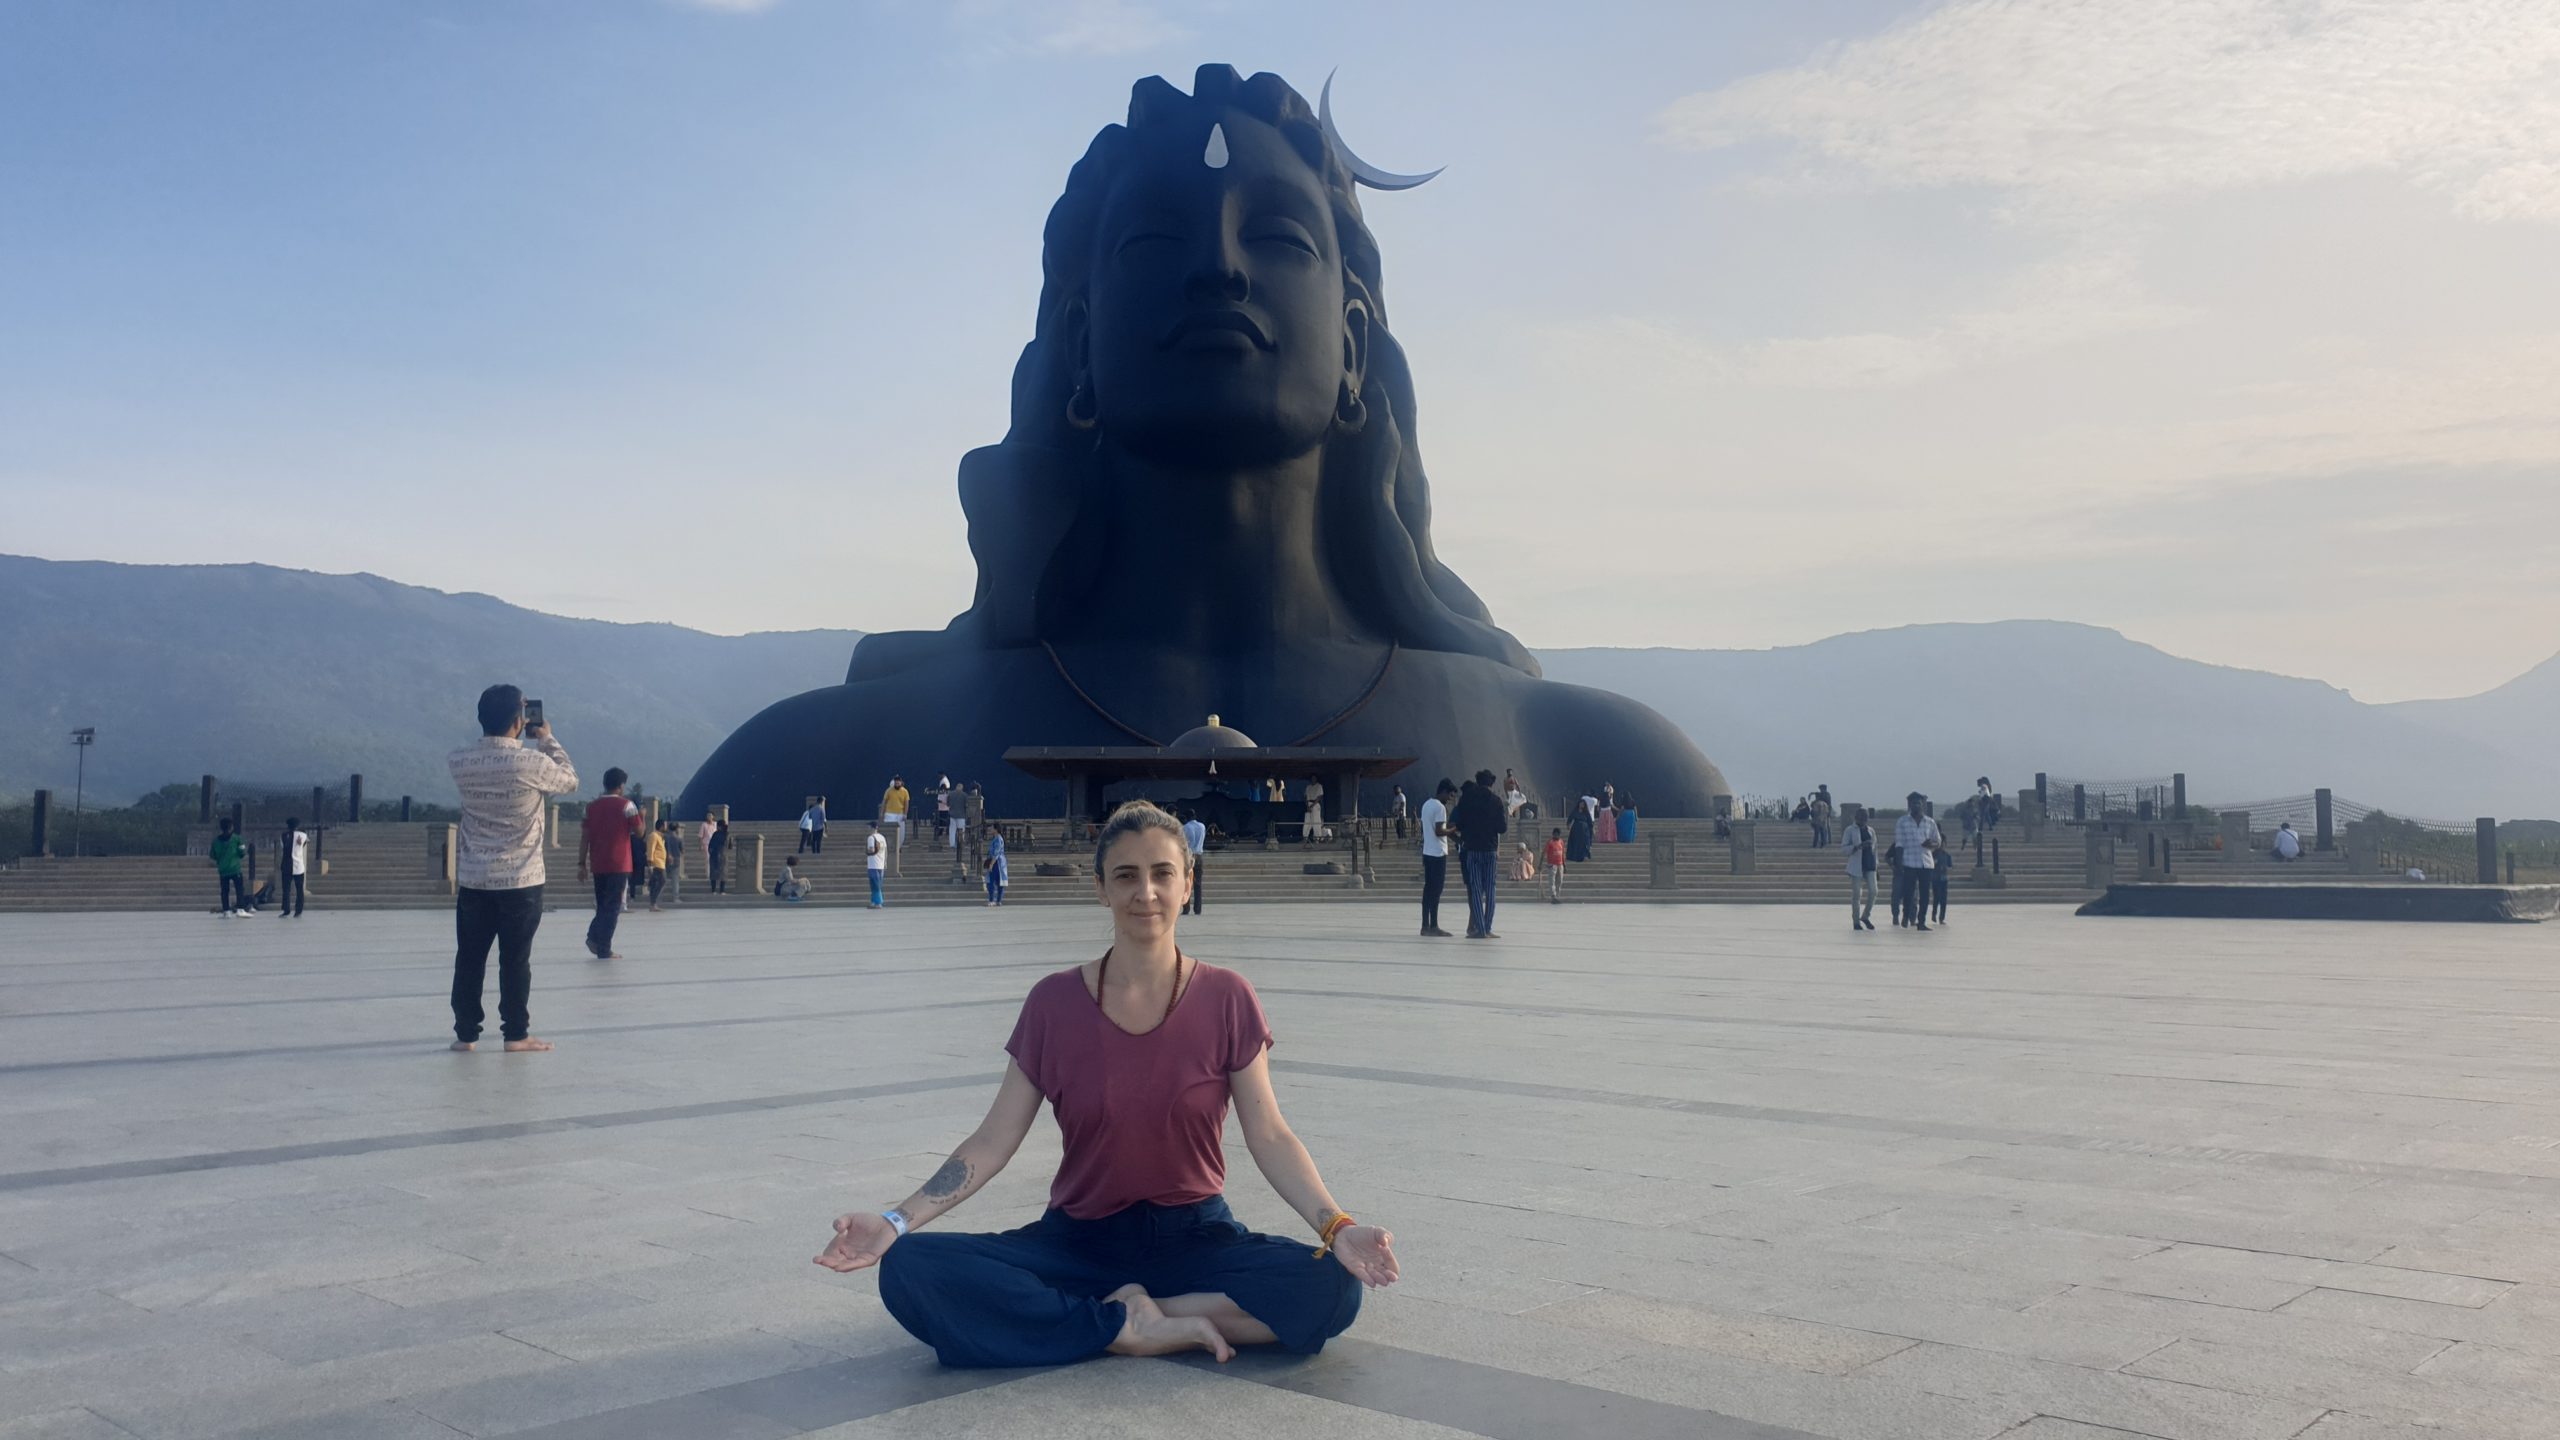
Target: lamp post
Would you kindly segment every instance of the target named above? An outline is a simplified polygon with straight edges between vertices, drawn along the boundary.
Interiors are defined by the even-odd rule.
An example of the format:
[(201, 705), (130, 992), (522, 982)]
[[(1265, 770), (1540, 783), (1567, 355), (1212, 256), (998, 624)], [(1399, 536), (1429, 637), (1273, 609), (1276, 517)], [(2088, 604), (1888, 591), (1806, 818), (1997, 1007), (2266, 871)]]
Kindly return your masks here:
[(75, 810), (74, 857), (80, 856), (81, 825), (85, 782), (85, 757), (87, 748), (94, 744), (96, 733), (94, 727), (82, 727), (71, 732), (71, 739), (79, 756), (75, 785)]

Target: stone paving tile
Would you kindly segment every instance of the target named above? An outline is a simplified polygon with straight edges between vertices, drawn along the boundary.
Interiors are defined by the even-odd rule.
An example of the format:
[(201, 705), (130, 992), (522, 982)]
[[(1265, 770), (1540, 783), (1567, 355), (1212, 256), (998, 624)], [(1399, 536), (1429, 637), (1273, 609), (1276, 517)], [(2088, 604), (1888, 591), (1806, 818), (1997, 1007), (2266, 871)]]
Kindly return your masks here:
[(841, 1356), (752, 1330), (739, 1330), (697, 1341), (622, 1354), (494, 1382), (415, 1392), (402, 1398), (421, 1413), (469, 1435), (498, 1435), (662, 1399), (682, 1396), (747, 1379), (839, 1360)]
[[(2375, 1326), (2313, 1318), (2287, 1307), (2272, 1314), (2083, 1286), (2037, 1304), (2016, 1317), (2029, 1325), (2064, 1328), (2088, 1325), (2119, 1328), (2126, 1336), (2158, 1337), (2138, 1352), (2145, 1355), (2178, 1337), (2248, 1344), (2299, 1354), (2344, 1360), (2364, 1367), (2407, 1373), (2455, 1343), (2441, 1338)], [(2094, 1368), (2117, 1369), (2140, 1356), (2128, 1355), (2111, 1363), (2095, 1363)]]
[(2355, 1413), (2480, 1437), (2548, 1435), (2553, 1404), (2548, 1394), (2484, 1389), (2458, 1379), (2396, 1374), (2315, 1357), (2210, 1341), (2182, 1340), (2126, 1368), (2128, 1372), (2198, 1385), (2249, 1389), (2252, 1393), (2292, 1397), (2314, 1405), (2342, 1402)]
[(2112, 1427), (2098, 1426), (2050, 1416), (2036, 1416), (2014, 1429), (2002, 1433), (1996, 1440), (2157, 1440), (2136, 1432)]
[(0, 1440), (139, 1440), (131, 1432), (113, 1424), (86, 1408), (71, 1408), (0, 1423)]
[(283, 1375), (244, 1384), (199, 1387), (181, 1392), (162, 1387), (152, 1395), (111, 1396), (92, 1403), (101, 1413), (150, 1440), (198, 1440), (290, 1422), (316, 1424), (322, 1416), (440, 1386), (459, 1384), (507, 1384), (529, 1376), (571, 1368), (562, 1358), (497, 1335), (474, 1335), (459, 1339), (296, 1367)]
[(2315, 1290), (2281, 1308), (2280, 1314), (2334, 1320), (2452, 1340), (2475, 1341), (2515, 1350), (2560, 1358), (2560, 1289), (2522, 1285), (2482, 1308), (2451, 1306), (2353, 1292)]
[(2282, 1440), (2304, 1429), (2328, 1407), (2268, 1398), (2259, 1393), (2113, 1371), (2102, 1371), (1924, 1342), (1859, 1371), (1859, 1377), (1888, 1380), (1926, 1392), (2022, 1406), (2025, 1411), (2180, 1440)]
[(1533, 1316), (1538, 1323), (1628, 1336), (1655, 1344), (1690, 1349), (1832, 1375), (1843, 1375), (1915, 1343), (1909, 1339), (1761, 1314), (1742, 1314), (1627, 1295), (1594, 1293), (1541, 1308)]
[(1166, 1364), (1116, 1360), (1088, 1365), (810, 1432), (807, 1440), (984, 1440), (1035, 1424), (1042, 1440), (1197, 1440), (1204, 1436), (1358, 1435), (1363, 1440), (1455, 1440), (1474, 1433), (1365, 1410)]
[(1843, 1377), (1821, 1377), (1780, 1366), (1657, 1348), (1586, 1373), (1580, 1383), (1666, 1402), (1706, 1409), (1839, 1440), (1906, 1440), (1923, 1435), (1935, 1440), (1987, 1440), (2011, 1429), (2035, 1412), (2007, 1396), (1960, 1396), (1865, 1373)]

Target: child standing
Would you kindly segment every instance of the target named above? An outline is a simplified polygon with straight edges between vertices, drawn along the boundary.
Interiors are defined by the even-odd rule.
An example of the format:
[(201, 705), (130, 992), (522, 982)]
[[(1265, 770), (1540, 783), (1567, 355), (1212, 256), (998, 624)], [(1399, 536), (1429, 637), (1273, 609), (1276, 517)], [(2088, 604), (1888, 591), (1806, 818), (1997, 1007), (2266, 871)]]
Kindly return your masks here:
[(1560, 904), (1562, 900), (1562, 886), (1567, 853), (1565, 840), (1561, 828), (1552, 828), (1544, 847), (1544, 858), (1547, 869), (1547, 890), (1551, 903)]
[(988, 836), (988, 851), (984, 862), (987, 903), (990, 907), (1001, 907), (1009, 880), (1009, 870), (1001, 831), (991, 831)]
[(659, 826), (650, 830), (646, 838), (645, 856), (647, 871), (647, 888), (650, 900), (650, 911), (660, 911), (659, 898), (665, 882), (668, 857), (664, 827), (664, 821)]

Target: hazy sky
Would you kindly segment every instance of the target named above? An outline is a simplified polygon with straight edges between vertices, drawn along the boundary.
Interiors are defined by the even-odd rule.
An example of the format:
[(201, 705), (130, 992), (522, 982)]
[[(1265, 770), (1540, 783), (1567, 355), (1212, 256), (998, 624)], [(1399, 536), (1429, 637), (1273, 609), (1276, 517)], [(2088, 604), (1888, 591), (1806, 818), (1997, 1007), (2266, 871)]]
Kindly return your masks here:
[(550, 611), (723, 629), (937, 626), (971, 594), (954, 466), (1004, 431), (1009, 370), (1031, 326), (1041, 219), (1095, 129), (1122, 116), (1132, 80), (1213, 60), (1280, 72), (1311, 96), (1331, 68), (1344, 133), (1373, 163), (1448, 173), (1416, 192), (1365, 198), (1385, 253), (1391, 319), (1415, 364), (1441, 551), (1527, 643), (1763, 646), (1916, 621), (2045, 616), (2107, 624), (2184, 655), (2326, 678), (2372, 700), (2478, 691), (2560, 650), (2560, 13), (2550, 0), (1980, 0), (1529, 4), (1088, 0), (0, 0), (0, 549), (62, 558), (268, 562), (490, 592)]

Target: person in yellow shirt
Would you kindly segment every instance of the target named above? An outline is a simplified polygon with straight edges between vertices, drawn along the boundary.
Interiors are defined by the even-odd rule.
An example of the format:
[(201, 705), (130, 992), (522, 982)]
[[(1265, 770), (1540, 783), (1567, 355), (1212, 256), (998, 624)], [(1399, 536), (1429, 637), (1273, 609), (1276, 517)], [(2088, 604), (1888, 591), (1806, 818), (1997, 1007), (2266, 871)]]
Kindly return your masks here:
[(660, 911), (659, 897), (666, 881), (668, 855), (664, 830), (666, 821), (650, 830), (646, 837), (645, 856), (648, 874), (647, 882), (651, 912)]
[(881, 801), (881, 827), (892, 834), (891, 853), (891, 872), (902, 874), (902, 868), (899, 863), (906, 831), (910, 797), (901, 777), (894, 775)]

